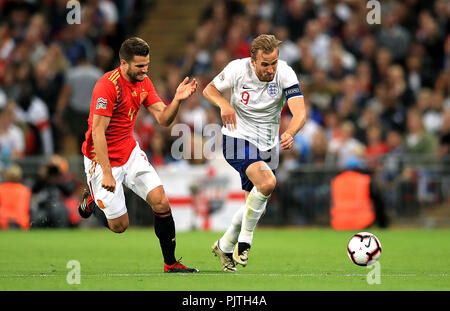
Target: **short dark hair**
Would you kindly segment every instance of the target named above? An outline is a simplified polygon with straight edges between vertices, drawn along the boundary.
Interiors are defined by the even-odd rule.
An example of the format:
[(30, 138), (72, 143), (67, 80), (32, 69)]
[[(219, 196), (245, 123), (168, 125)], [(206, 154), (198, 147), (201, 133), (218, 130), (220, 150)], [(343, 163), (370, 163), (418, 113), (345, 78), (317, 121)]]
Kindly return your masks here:
[(127, 39), (123, 42), (119, 51), (119, 55), (120, 59), (124, 59), (127, 63), (133, 60), (134, 56), (146, 56), (149, 54), (150, 50), (149, 45), (143, 39), (136, 37), (132, 37)]

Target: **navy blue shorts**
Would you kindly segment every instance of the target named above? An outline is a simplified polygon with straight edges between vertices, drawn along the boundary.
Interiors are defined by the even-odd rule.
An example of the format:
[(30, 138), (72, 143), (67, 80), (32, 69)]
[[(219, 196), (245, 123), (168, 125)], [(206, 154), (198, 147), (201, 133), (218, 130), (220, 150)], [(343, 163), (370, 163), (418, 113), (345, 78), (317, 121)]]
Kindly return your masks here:
[(226, 160), (235, 170), (239, 172), (241, 179), (241, 186), (243, 190), (250, 191), (254, 186), (245, 173), (248, 166), (255, 162), (262, 161), (266, 162), (275, 175), (275, 169), (278, 164), (279, 154), (278, 148), (273, 148), (266, 151), (261, 151), (253, 144), (246, 140), (223, 135), (222, 134), (223, 150), (223, 154)]

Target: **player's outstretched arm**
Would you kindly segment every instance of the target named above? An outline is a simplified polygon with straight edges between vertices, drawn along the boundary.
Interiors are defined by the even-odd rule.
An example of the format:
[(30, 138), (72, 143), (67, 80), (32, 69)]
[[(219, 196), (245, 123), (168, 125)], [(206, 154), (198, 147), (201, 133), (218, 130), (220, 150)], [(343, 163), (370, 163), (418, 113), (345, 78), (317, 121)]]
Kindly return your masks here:
[(306, 121), (306, 113), (304, 101), (304, 97), (295, 97), (288, 100), (288, 106), (293, 116), (285, 132), (281, 134), (280, 139), (281, 150), (292, 149), (294, 141), (293, 138), (304, 125)]
[(213, 104), (219, 107), (221, 111), (221, 116), (224, 127), (228, 127), (232, 130), (235, 129), (237, 125), (236, 120), (236, 116), (235, 111), (228, 101), (222, 95), (215, 86), (213, 82), (210, 82), (203, 91), (203, 94), (206, 99)]
[(102, 169), (103, 174), (102, 181), (102, 187), (111, 192), (115, 191), (116, 182), (113, 176), (109, 159), (106, 139), (105, 132), (109, 124), (111, 118), (110, 117), (94, 114), (93, 117), (92, 136), (94, 145), (94, 149), (96, 158)]
[(164, 126), (168, 126), (172, 123), (176, 116), (178, 112), (181, 101), (186, 99), (192, 95), (196, 91), (198, 84), (195, 78), (188, 83), (189, 78), (187, 76), (178, 86), (173, 100), (170, 105), (166, 105), (162, 102), (156, 103), (147, 107), (147, 110), (152, 114), (159, 124)]

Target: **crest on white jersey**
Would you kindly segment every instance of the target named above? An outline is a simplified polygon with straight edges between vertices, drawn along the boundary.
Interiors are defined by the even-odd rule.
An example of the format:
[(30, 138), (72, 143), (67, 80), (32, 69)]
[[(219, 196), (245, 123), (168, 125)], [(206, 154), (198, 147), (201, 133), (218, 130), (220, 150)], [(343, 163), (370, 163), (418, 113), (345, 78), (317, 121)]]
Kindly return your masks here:
[(268, 94), (272, 97), (276, 97), (278, 94), (279, 90), (277, 86), (277, 84), (272, 82), (273, 83), (269, 83), (268, 88)]

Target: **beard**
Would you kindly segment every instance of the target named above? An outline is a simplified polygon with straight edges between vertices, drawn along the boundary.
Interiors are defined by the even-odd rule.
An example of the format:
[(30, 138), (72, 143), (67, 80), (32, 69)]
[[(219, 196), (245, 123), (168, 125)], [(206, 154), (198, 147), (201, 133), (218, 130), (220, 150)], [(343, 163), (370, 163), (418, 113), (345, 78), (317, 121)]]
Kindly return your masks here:
[(270, 75), (272, 74), (265, 74), (261, 72), (256, 72), (256, 74), (258, 78), (261, 82), (269, 82), (273, 80), (274, 76), (274, 74)]
[(128, 76), (130, 80), (133, 84), (137, 82), (142, 82), (144, 79), (146, 75), (147, 74), (142, 74), (143, 77), (141, 78), (139, 78), (139, 75), (142, 75), (138, 72), (134, 72), (129, 69), (128, 69), (126, 73)]

